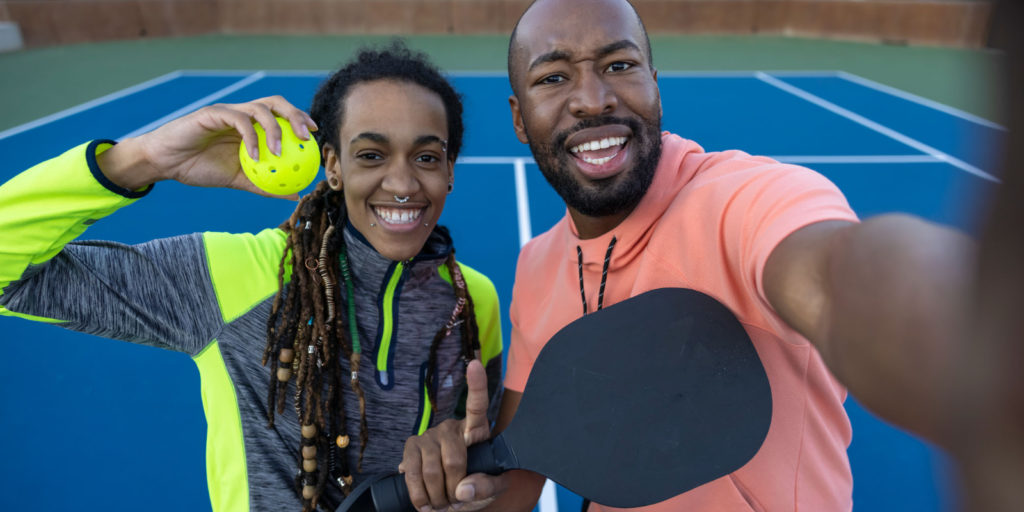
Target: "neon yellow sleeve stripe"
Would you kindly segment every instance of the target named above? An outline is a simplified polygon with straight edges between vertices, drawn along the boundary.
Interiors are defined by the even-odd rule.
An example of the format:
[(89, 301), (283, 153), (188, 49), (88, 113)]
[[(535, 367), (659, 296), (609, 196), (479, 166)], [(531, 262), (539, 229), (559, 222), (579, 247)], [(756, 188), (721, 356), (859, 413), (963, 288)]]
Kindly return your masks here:
[[(87, 151), (89, 144), (84, 144), (66, 152), (60, 156), (39, 164), (19, 174), (0, 186), (0, 292), (11, 283), (19, 279), (30, 265), (40, 264), (53, 258), (68, 243), (80, 235), (94, 222), (137, 200), (114, 193), (97, 181), (89, 167)], [(111, 144), (96, 144), (95, 154), (103, 153)]]
[[(207, 232), (203, 234), (212, 284), (220, 307), (223, 321), (228, 324), (278, 292), (278, 271), (287, 236), (280, 229), (268, 229), (256, 234), (235, 234)], [(286, 265), (285, 282), (289, 282), (291, 275), (291, 264)]]
[[(500, 320), (500, 307), (497, 292), (492, 282), (485, 275), (462, 263), (457, 262), (466, 281), (468, 290), (473, 300), (475, 314), (478, 326), (481, 349), (481, 361), (485, 367), (495, 357), (501, 354), (503, 347), (502, 334)], [(446, 265), (441, 265), (438, 270), (441, 277), (451, 285), (452, 281)]]
[(3, 306), (0, 306), (0, 315), (20, 318), (32, 321), (55, 324), (63, 323), (66, 321), (61, 320), (18, 313), (10, 310)]
[(394, 299), (395, 291), (402, 275), (404, 264), (400, 262), (397, 263), (386, 287), (383, 299), (383, 321), (381, 338), (379, 348), (377, 352), (377, 360), (376, 364), (378, 372), (385, 373), (388, 371), (387, 365), (389, 357), (390, 343), (392, 338), (394, 323)]
[(246, 462), (242, 426), (237, 397), (217, 342), (216, 339), (193, 358), (200, 372), (202, 401), (208, 425), (206, 455), (207, 477), (212, 509), (217, 512), (243, 512), (249, 510), (249, 500)]

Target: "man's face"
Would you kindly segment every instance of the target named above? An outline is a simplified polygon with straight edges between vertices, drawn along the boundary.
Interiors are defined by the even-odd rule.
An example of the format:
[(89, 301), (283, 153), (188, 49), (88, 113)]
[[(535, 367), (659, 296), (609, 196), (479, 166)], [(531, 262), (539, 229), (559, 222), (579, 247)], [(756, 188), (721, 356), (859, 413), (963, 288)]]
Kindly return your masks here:
[(566, 0), (536, 3), (524, 16), (517, 31), (517, 53), (510, 64), (517, 94), (509, 98), (518, 139), (529, 144), (543, 174), (571, 209), (590, 217), (603, 217), (628, 214), (642, 198), (651, 182), (660, 154), (660, 129), (661, 107), (655, 72), (650, 66), (643, 33), (631, 8), (623, 2), (608, 0), (592, 2)]

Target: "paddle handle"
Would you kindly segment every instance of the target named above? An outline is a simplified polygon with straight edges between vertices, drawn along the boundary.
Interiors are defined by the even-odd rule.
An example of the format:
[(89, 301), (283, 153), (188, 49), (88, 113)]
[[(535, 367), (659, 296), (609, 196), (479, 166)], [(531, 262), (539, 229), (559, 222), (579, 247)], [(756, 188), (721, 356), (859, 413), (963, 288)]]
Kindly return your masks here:
[[(505, 441), (503, 436), (500, 435), (493, 439), (470, 446), (467, 450), (467, 474), (482, 473), (497, 475), (509, 470), (518, 467), (514, 456)], [(403, 474), (396, 474), (384, 478), (372, 484), (371, 490), (373, 502), (377, 512), (417, 512), (411, 503)]]

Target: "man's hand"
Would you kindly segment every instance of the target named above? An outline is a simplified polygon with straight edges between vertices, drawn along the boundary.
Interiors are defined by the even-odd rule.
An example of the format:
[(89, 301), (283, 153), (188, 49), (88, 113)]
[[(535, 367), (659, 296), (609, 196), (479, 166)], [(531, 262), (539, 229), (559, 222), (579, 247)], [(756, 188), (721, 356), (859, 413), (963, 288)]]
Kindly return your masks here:
[(482, 474), (466, 475), (467, 446), (490, 439), (490, 426), (487, 418), (488, 400), (486, 375), (483, 367), (479, 361), (474, 360), (468, 365), (466, 378), (468, 389), (466, 404), (466, 416), (464, 420), (449, 419), (418, 436), (410, 437), (406, 442), (403, 461), (399, 466), (399, 471), (404, 474), (411, 502), (419, 511), (444, 510), (474, 511), (487, 506), (505, 487), (503, 478)]
[(278, 95), (240, 104), (221, 104), (205, 107), (140, 136), (123, 141), (100, 155), (98, 161), (101, 170), (115, 184), (131, 190), (137, 190), (161, 180), (174, 180), (191, 186), (232, 188), (272, 197), (286, 197), (297, 200), (297, 196), (272, 196), (253, 185), (242, 171), (238, 156), (239, 144), (243, 141), (251, 157), (258, 158), (258, 141), (253, 122), (258, 122), (266, 132), (268, 147), (276, 154), (280, 153), (281, 130), (274, 118), (275, 114), (288, 120), (299, 139), (308, 140), (316, 125), (306, 113), (298, 109)]

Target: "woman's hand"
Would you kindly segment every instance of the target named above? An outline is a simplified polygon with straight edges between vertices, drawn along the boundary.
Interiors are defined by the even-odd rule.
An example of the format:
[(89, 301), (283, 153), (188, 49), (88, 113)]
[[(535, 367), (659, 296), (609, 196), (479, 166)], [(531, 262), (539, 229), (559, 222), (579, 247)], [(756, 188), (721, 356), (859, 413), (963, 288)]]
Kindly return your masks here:
[(277, 196), (266, 193), (252, 184), (241, 169), (238, 153), (239, 144), (243, 141), (251, 156), (258, 159), (258, 139), (252, 122), (258, 122), (266, 132), (268, 147), (276, 154), (280, 153), (281, 129), (273, 117), (278, 116), (288, 120), (297, 136), (305, 141), (310, 138), (309, 130), (316, 130), (316, 125), (308, 115), (278, 95), (240, 104), (220, 104), (208, 106), (169, 122), (148, 133), (123, 141), (100, 155), (97, 160), (102, 172), (115, 184), (131, 190), (137, 190), (161, 180), (173, 180), (192, 186), (233, 188), (271, 197), (282, 197), (297, 199), (297, 195)]

